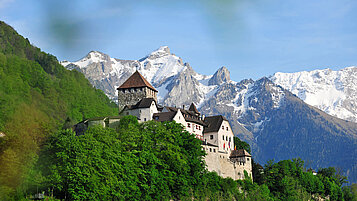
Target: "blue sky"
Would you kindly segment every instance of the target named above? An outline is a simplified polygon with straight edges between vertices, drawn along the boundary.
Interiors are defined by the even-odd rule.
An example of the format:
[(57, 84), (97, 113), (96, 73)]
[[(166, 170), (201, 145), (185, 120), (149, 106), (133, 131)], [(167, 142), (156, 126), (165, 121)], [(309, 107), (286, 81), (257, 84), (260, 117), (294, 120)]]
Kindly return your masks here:
[(120, 59), (139, 59), (161, 46), (166, 45), (170, 47), (171, 51), (182, 58), (184, 62), (188, 62), (197, 72), (204, 74), (213, 74), (220, 66), (225, 66), (230, 70), (232, 79), (236, 81), (247, 78), (257, 79), (278, 72), (292, 72), (328, 68), (336, 70), (349, 66), (357, 65), (357, 2), (352, 0), (247, 0), (236, 1), (230, 0), (183, 0), (179, 1), (163, 0), (153, 0), (149, 1), (139, 0), (124, 1), (106, 0), (99, 1), (89, 0), (84, 1), (76, 0), (69, 1), (45, 0), (0, 0), (0, 19), (11, 25), (22, 35), (28, 38), (35, 45), (45, 51), (57, 56), (59, 60), (75, 61), (83, 57), (91, 50), (98, 50)]

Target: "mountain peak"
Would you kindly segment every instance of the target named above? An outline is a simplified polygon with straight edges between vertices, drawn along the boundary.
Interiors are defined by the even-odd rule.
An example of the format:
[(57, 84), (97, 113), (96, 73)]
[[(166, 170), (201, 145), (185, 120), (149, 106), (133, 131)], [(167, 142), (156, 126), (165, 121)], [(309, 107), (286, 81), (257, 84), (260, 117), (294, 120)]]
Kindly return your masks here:
[(89, 52), (86, 56), (86, 58), (92, 58), (96, 57), (99, 58), (107, 56), (107, 55), (101, 52), (92, 50), (92, 51)]
[(156, 50), (153, 52), (162, 52), (170, 54), (170, 50), (168, 46), (161, 46)]
[(208, 84), (211, 85), (219, 85), (226, 82), (230, 81), (230, 73), (226, 67), (224, 66), (222, 66), (222, 67), (218, 69), (211, 79), (209, 80)]

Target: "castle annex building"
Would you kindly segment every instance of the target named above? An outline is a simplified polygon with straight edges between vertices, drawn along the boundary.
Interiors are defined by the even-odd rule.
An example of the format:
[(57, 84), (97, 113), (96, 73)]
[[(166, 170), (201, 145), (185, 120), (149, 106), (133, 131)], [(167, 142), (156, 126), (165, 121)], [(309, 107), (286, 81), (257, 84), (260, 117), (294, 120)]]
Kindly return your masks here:
[[(133, 115), (137, 117), (139, 122), (143, 122), (152, 120), (161, 122), (168, 121), (174, 121), (183, 125), (184, 129), (194, 135), (202, 141), (202, 146), (208, 155), (205, 158), (208, 170), (217, 172), (221, 177), (229, 177), (233, 179), (244, 179), (244, 170), (252, 178), (252, 172), (251, 155), (245, 150), (234, 150), (233, 132), (228, 120), (223, 116), (219, 115), (206, 117), (199, 112), (193, 102), (187, 110), (184, 105), (182, 108), (170, 107), (163, 107), (157, 104), (157, 91), (137, 70), (133, 75), (126, 80), (122, 85), (117, 88), (118, 94), (119, 116)], [(105, 124), (104, 120), (101, 124)], [(110, 122), (110, 119), (105, 121)]]

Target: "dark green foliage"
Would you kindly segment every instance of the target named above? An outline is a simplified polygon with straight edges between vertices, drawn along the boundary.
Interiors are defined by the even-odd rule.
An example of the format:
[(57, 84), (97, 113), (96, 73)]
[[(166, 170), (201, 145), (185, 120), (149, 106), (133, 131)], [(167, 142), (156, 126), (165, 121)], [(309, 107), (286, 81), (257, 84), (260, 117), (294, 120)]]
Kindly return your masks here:
[(266, 179), (265, 180), (264, 169), (260, 164), (256, 163), (254, 159), (252, 159), (252, 173), (254, 182), (260, 185), (264, 183)]
[(357, 201), (357, 184), (353, 184), (350, 186), (346, 186), (342, 187), (342, 191), (344, 196), (344, 199), (347, 201)]
[(234, 143), (235, 147), (237, 150), (241, 149), (245, 149), (247, 152), (251, 154), (251, 150), (250, 145), (246, 142), (241, 140), (237, 137), (234, 136), (233, 139), (234, 139)]
[(341, 171), (335, 171), (337, 170), (333, 167), (328, 167), (330, 168), (322, 168), (318, 170), (318, 174), (324, 176), (324, 177), (328, 177), (334, 180), (335, 183), (341, 187), (344, 183), (347, 183), (347, 177), (342, 175)]
[(192, 135), (182, 129), (182, 125), (171, 122), (160, 123), (154, 122), (138, 123), (135, 117), (128, 116), (123, 118), (117, 131), (100, 127), (91, 127), (84, 135), (78, 136), (68, 130), (59, 132), (51, 137), (42, 153), (40, 162), (45, 178), (42, 189), (50, 188), (58, 198), (68, 198), (72, 200), (84, 200), (96, 198), (106, 200), (155, 200), (184, 199), (192, 196), (207, 197), (205, 193), (210, 192), (213, 197), (219, 192), (230, 195), (237, 191), (237, 183), (231, 179), (223, 179), (215, 173), (206, 173), (203, 160), (204, 152), (201, 147), (201, 142)]
[[(334, 178), (336, 177), (334, 168), (328, 168), (322, 169), (318, 175), (314, 175), (310, 172), (303, 171), (303, 162), (299, 159), (292, 160), (286, 160), (275, 163), (271, 161), (265, 166), (264, 173), (266, 179), (265, 183), (276, 198), (287, 200), (300, 200), (307, 199), (311, 195), (324, 197), (329, 196), (331, 200), (340, 200), (344, 199), (344, 194), (341, 189), (339, 181)], [(348, 193), (347, 197), (350, 196)]]

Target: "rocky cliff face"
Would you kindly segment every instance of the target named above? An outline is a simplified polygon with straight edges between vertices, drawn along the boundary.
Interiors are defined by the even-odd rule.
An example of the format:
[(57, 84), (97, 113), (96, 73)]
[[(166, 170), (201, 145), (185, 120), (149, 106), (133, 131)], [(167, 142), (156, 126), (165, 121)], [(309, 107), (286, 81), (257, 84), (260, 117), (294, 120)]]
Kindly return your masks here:
[(216, 71), (216, 72), (210, 80), (209, 79), (208, 85), (220, 85), (222, 84), (230, 81), (230, 73), (227, 68), (223, 66), (224, 67), (222, 67)]
[(103, 90), (109, 98), (113, 99), (113, 100), (117, 98), (117, 92), (116, 88), (122, 84), (125, 80), (131, 76), (140, 65), (139, 61), (131, 60), (123, 60), (111, 58), (107, 55), (103, 53), (96, 51), (91, 51), (90, 53), (80, 60), (76, 62), (71, 62), (65, 61), (61, 62), (62, 65), (71, 70), (74, 69), (84, 74), (87, 79), (97, 88)]
[[(228, 118), (236, 135), (252, 145), (254, 158), (263, 163), (271, 159), (279, 160), (299, 157), (308, 161), (313, 168), (333, 166), (342, 168), (352, 181), (357, 181), (357, 124), (339, 119), (333, 116), (344, 117), (350, 120), (355, 119), (354, 115), (339, 116), (340, 111), (348, 110), (352, 114), (356, 114), (357, 104), (355, 99), (356, 95), (357, 78), (355, 68), (348, 68), (339, 73), (324, 70), (314, 72), (291, 74), (278, 73), (268, 78), (264, 77), (256, 81), (249, 79), (238, 82), (231, 81), (228, 69), (224, 67), (220, 68), (213, 76), (199, 75), (188, 63), (184, 63), (181, 58), (171, 53), (168, 47), (162, 47), (139, 60), (124, 60), (114, 59), (102, 53), (96, 52), (91, 52), (84, 58), (76, 62), (61, 62), (69, 69), (75, 69), (83, 73), (91, 82), (94, 86), (105, 91), (109, 97), (116, 99), (116, 88), (122, 83), (137, 69), (159, 91), (158, 98), (160, 104), (174, 106), (188, 105), (192, 102), (196, 104), (201, 112), (206, 115), (213, 115), (222, 114)], [(325, 104), (314, 104), (308, 100), (322, 100), (314, 102)], [(325, 109), (334, 106), (333, 110)], [(327, 99), (331, 93), (333, 98)], [(331, 116), (322, 111), (335, 115)], [(310, 105), (304, 103), (309, 101)]]

